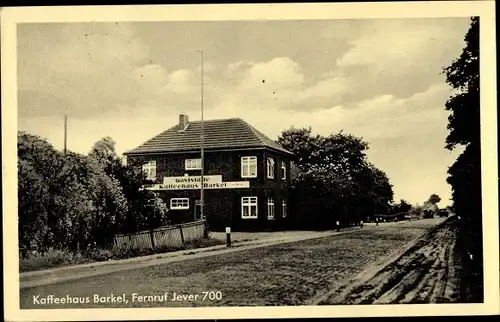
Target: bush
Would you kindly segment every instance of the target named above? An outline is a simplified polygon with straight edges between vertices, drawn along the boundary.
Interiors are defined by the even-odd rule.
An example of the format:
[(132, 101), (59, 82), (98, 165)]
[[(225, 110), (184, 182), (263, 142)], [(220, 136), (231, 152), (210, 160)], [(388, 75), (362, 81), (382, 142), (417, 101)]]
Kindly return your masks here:
[(31, 271), (47, 269), (61, 266), (78, 264), (88, 262), (88, 260), (81, 254), (72, 252), (65, 250), (50, 249), (43, 253), (37, 253), (20, 260), (19, 265), (20, 272), (24, 272)]
[(120, 249), (106, 249), (98, 248), (83, 253), (64, 250), (50, 249), (46, 252), (29, 255), (28, 257), (21, 259), (19, 265), (20, 272), (26, 272), (79, 264), (131, 258), (151, 255), (183, 250), (201, 248), (224, 244), (224, 242), (216, 239), (208, 238), (201, 238), (196, 240), (185, 243), (183, 247), (165, 247), (153, 249), (151, 248), (137, 249), (128, 249), (124, 248)]
[(89, 258), (93, 261), (97, 261), (97, 262), (101, 261), (105, 261), (113, 259), (114, 255), (112, 251), (105, 249), (94, 249), (96, 250), (92, 250), (89, 254)]
[(220, 240), (207, 237), (209, 238), (203, 238), (188, 242), (185, 244), (184, 248), (187, 249), (204, 248), (219, 245), (224, 244), (224, 242)]

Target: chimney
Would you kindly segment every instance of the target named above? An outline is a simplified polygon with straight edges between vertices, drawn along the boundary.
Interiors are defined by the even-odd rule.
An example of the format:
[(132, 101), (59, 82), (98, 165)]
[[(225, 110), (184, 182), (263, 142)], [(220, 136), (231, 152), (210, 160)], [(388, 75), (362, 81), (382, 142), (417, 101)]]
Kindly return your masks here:
[(181, 131), (185, 130), (189, 122), (189, 118), (188, 115), (184, 114), (180, 114), (179, 117), (179, 130)]

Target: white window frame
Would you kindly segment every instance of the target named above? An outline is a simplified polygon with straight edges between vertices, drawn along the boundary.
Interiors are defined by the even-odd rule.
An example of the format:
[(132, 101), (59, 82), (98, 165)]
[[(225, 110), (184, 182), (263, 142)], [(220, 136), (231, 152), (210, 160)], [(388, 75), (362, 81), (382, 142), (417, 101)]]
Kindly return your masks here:
[(201, 158), (197, 158), (193, 159), (185, 159), (185, 170), (201, 170), (202, 168)]
[(267, 218), (270, 219), (275, 219), (275, 207), (274, 200), (272, 197), (268, 197), (267, 206)]
[(268, 157), (267, 160), (267, 178), (272, 179), (274, 179), (275, 175), (275, 162), (273, 158), (272, 157)]
[(171, 198), (170, 201), (170, 210), (184, 210), (189, 209), (189, 198)]
[(282, 201), (282, 218), (286, 218), (287, 216), (287, 207), (286, 198), (283, 198)]
[[(242, 197), (241, 200), (241, 213), (242, 219), (257, 219), (258, 217), (258, 198), (256, 197)], [(244, 209), (248, 207), (248, 214), (250, 215), (246, 216), (244, 214)], [(255, 215), (251, 215), (252, 213), (252, 208), (255, 207)]]
[(286, 164), (284, 161), (281, 161), (281, 168), (282, 172), (281, 177), (284, 181), (286, 178), (286, 173), (287, 169)]
[(146, 179), (149, 180), (156, 180), (156, 161), (154, 160), (146, 162), (142, 166), (142, 170), (146, 175)]
[[(241, 157), (241, 177), (244, 178), (256, 178), (257, 176), (257, 157), (255, 156), (243, 156), (245, 157)], [(254, 172), (252, 174), (252, 168), (254, 168)]]

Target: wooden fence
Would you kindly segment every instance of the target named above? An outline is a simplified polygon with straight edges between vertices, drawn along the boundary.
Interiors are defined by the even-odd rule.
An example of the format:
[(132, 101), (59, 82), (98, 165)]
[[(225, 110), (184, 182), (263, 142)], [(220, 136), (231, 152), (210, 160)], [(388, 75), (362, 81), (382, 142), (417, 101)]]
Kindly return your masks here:
[(115, 235), (114, 240), (114, 247), (120, 249), (148, 249), (167, 248), (171, 247), (173, 248), (182, 247), (185, 243), (207, 237), (208, 233), (205, 219), (193, 222), (170, 226), (162, 227), (148, 231), (143, 231), (132, 234), (123, 234)]

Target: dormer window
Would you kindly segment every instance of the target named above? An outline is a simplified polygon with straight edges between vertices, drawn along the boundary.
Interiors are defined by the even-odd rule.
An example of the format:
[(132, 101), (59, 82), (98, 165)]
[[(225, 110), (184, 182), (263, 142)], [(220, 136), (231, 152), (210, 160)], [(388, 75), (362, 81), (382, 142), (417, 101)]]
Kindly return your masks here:
[(152, 181), (156, 180), (156, 161), (150, 161), (148, 162), (143, 164), (142, 166), (142, 170), (145, 174), (146, 176), (146, 180), (150, 180)]
[(273, 179), (275, 176), (275, 162), (273, 158), (267, 158), (267, 177), (271, 179)]

